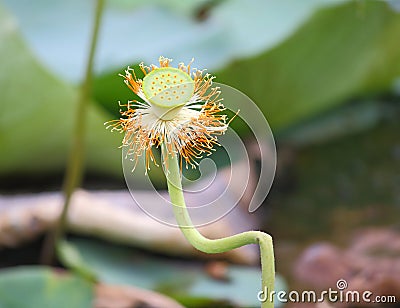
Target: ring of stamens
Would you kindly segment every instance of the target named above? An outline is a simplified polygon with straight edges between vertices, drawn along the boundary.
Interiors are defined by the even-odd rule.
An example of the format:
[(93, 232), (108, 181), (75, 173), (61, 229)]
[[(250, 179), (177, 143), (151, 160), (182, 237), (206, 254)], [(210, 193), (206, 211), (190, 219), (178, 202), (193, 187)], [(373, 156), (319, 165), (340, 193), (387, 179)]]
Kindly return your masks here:
[[(145, 75), (143, 79), (138, 79), (133, 69), (129, 68), (125, 71), (124, 79), (128, 87), (145, 102), (135, 101), (126, 104), (127, 110), (121, 110), (122, 117), (118, 120), (108, 122), (110, 128), (126, 133), (123, 140), (123, 146), (128, 147), (127, 156), (131, 156), (135, 167), (143, 153), (145, 154), (146, 170), (150, 169), (150, 161), (156, 162), (151, 148), (163, 145), (169, 155), (179, 154), (181, 161), (194, 168), (199, 164), (196, 160), (211, 153), (214, 146), (218, 145), (217, 136), (225, 132), (229, 124), (226, 120), (226, 115), (221, 113), (225, 109), (219, 97), (220, 92), (218, 87), (211, 88), (213, 77), (208, 74), (203, 75), (203, 71), (197, 70), (191, 73), (190, 62), (186, 67), (182, 62), (177, 68), (169, 67), (170, 59), (160, 57), (160, 68), (154, 65), (148, 66), (141, 64), (140, 68)], [(167, 163), (166, 157), (162, 157), (163, 163)]]

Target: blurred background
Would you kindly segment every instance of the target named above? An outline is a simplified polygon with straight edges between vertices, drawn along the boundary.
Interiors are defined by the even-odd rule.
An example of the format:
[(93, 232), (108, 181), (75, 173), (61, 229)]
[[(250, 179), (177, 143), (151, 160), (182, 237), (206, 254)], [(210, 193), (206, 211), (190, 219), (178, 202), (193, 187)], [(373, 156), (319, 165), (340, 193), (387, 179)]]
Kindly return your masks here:
[[(335, 287), (337, 279), (346, 279), (350, 290), (370, 290), (375, 294), (395, 295), (400, 300), (400, 39), (400, 1), (282, 0), (149, 0), (106, 0), (95, 58), (93, 93), (87, 123), (85, 173), (82, 188), (74, 194), (68, 225), (68, 246), (59, 253), (55, 267), (40, 266), (39, 257), (44, 235), (54, 224), (62, 204), (61, 188), (73, 129), (78, 94), (84, 75), (96, 1), (1, 0), (0, 7), (0, 307), (257, 307), (259, 286), (258, 252), (250, 247), (217, 256), (207, 256), (194, 251), (176, 229), (165, 226), (149, 218), (133, 202), (124, 182), (119, 145), (123, 136), (105, 130), (103, 122), (120, 116), (118, 103), (134, 98), (119, 76), (128, 65), (135, 68), (141, 62), (157, 64), (159, 55), (174, 59), (173, 65), (195, 58), (194, 67), (203, 68), (217, 77), (215, 81), (239, 89), (253, 100), (265, 115), (275, 136), (278, 163), (276, 177), (268, 198), (257, 212), (249, 215), (245, 197), (233, 214), (201, 230), (208, 236), (217, 237), (253, 228), (268, 231), (274, 238), (279, 290), (324, 290)], [(232, 124), (250, 148), (254, 142), (246, 128), (238, 121)], [(288, 307), (318, 307), (313, 303), (277, 304)], [(137, 172), (134, 180), (139, 190), (145, 175)], [(254, 180), (257, 180), (257, 153), (252, 156)], [(141, 192), (151, 202), (152, 194)], [(162, 189), (155, 175), (152, 181)]]

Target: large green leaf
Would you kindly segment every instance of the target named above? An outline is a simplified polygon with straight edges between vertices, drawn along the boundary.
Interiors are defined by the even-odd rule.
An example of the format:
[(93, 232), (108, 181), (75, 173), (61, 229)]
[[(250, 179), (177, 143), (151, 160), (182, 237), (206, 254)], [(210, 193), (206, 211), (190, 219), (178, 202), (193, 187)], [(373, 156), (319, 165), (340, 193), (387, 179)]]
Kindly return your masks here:
[[(205, 307), (204, 303), (211, 303), (215, 306), (222, 307), (222, 303), (232, 303), (241, 307), (255, 307), (260, 306), (256, 296), (260, 288), (260, 281), (261, 273), (259, 268), (231, 265), (227, 266), (229, 281), (223, 282), (210, 278), (205, 272), (200, 263), (184, 261), (173, 261), (158, 257), (150, 256), (131, 249), (108, 244), (80, 239), (74, 239), (68, 243), (80, 253), (81, 257), (102, 282), (113, 284), (127, 284), (162, 292), (181, 301), (187, 307)], [(276, 284), (276, 290), (285, 290), (285, 284), (278, 274)]]
[(35, 267), (23, 267), (4, 269), (0, 271), (0, 307), (15, 308), (68, 308), (72, 307), (77, 308), (87, 308), (92, 306), (93, 298), (93, 285), (82, 278), (63, 272), (57, 272), (49, 268), (43, 267)]
[(253, 59), (237, 61), (225, 69), (217, 73), (217, 81), (228, 84), (241, 90), (255, 100), (269, 120), (273, 128), (282, 128), (356, 96), (388, 90), (396, 76), (400, 75), (400, 14), (389, 8), (385, 2), (376, 1), (349, 2), (339, 6), (323, 9), (317, 13), (291, 37), (277, 47)]
[[(61, 81), (46, 71), (33, 56), (19, 35), (16, 21), (0, 6), (0, 105), (0, 174), (59, 171), (63, 170), (68, 152), (75, 115), (77, 96), (77, 90)], [(116, 174), (121, 174), (121, 162), (118, 148), (120, 137), (105, 130), (103, 123), (108, 117), (96, 106), (91, 104), (87, 124), (87, 164), (89, 168), (101, 172)]]
[[(98, 51), (96, 57), (96, 69), (100, 72), (111, 71), (140, 61), (153, 62), (161, 55), (185, 62), (195, 57), (197, 67), (206, 67), (213, 70), (224, 66), (236, 57), (247, 57), (261, 52), (278, 44), (308, 18), (318, 7), (344, 0), (310, 0), (299, 3), (295, 0), (247, 0), (246, 5), (240, 0), (108, 0), (101, 29)], [(93, 1), (81, 1), (77, 0), (63, 1), (39, 0), (34, 2), (27, 0), (22, 1), (4, 0), (17, 18), (24, 36), (43, 64), (61, 76), (76, 83), (82, 78), (88, 45), (91, 16), (93, 12)], [(194, 17), (201, 11), (208, 17), (200, 21)], [(112, 102), (120, 98), (114, 97)]]

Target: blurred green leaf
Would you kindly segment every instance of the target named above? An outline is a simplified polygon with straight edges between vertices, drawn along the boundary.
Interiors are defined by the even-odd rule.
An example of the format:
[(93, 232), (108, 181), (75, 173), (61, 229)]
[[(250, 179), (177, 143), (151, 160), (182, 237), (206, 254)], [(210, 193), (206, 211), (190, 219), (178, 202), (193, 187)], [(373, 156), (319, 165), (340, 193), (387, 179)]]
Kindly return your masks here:
[[(202, 307), (211, 301), (215, 305), (229, 302), (242, 307), (255, 307), (260, 306), (256, 296), (260, 288), (261, 271), (257, 268), (229, 265), (228, 270), (229, 282), (223, 282), (214, 280), (205, 273), (203, 266), (199, 263), (167, 260), (159, 257), (149, 256), (131, 249), (89, 240), (73, 239), (70, 243), (79, 251), (85, 261), (90, 263), (91, 268), (97, 275), (102, 282), (113, 284), (128, 284), (143, 288), (154, 290), (175, 298), (185, 305), (192, 307)], [(286, 288), (282, 279), (277, 274), (276, 285), (276, 290), (282, 290)]]
[[(257, 298), (257, 294), (260, 289), (260, 277), (261, 273), (259, 269), (255, 268), (242, 267), (238, 266), (229, 266), (228, 271), (229, 282), (217, 281), (203, 274), (198, 276), (198, 278), (189, 290), (189, 294), (199, 297), (204, 297), (222, 300), (225, 299), (236, 304), (240, 307), (258, 307), (260, 303)], [(275, 285), (275, 290), (278, 291), (287, 289), (282, 279), (277, 274)], [(283, 305), (276, 300), (275, 307), (280, 307)]]
[[(180, 271), (176, 264), (170, 264), (169, 266), (164, 263), (164, 259), (153, 257), (149, 257), (132, 249), (92, 240), (78, 239), (72, 239), (68, 242), (79, 252), (85, 263), (90, 264), (90, 268), (95, 272), (100, 281), (111, 284), (124, 284), (133, 285), (142, 288), (155, 290), (160, 286), (165, 284), (166, 282), (173, 283), (172, 289), (175, 287), (181, 287), (191, 282), (193, 278), (193, 274), (185, 271)], [(172, 280), (171, 281), (171, 277), (176, 277)]]
[(64, 266), (71, 269), (83, 277), (90, 281), (96, 282), (97, 280), (96, 274), (92, 271), (90, 267), (83, 259), (80, 253), (73, 244), (72, 245), (65, 240), (61, 240), (61, 241), (57, 243), (57, 253), (58, 257)]
[(93, 285), (84, 279), (64, 272), (57, 272), (49, 268), (39, 267), (23, 267), (4, 269), (0, 271), (0, 307), (14, 308), (72, 308), (87, 308), (92, 306), (93, 296)]
[[(294, 0), (247, 0), (246, 5), (240, 0), (108, 0), (101, 30), (98, 51), (96, 58), (96, 68), (98, 72), (109, 72), (134, 63), (144, 61), (152, 63), (161, 55), (186, 62), (195, 57), (197, 67), (213, 70), (226, 66), (232, 59), (251, 56), (273, 47), (291, 34), (317, 9), (333, 3), (337, 4), (344, 0), (312, 0), (301, 2)], [(4, 0), (7, 5), (17, 17), (24, 35), (30, 46), (45, 65), (62, 77), (77, 83), (82, 78), (89, 37), (89, 25), (93, 2), (76, 0), (62, 1), (36, 0), (34, 6), (30, 0)], [(114, 97), (112, 102), (119, 98)]]
[(386, 3), (375, 1), (363, 1), (361, 2), (349, 2), (342, 5), (320, 10), (303, 26), (287, 40), (272, 50), (252, 59), (237, 61), (225, 69), (216, 73), (218, 81), (237, 88), (251, 97), (261, 108), (274, 129), (283, 128), (330, 108), (335, 105), (346, 102), (351, 97), (389, 90), (393, 81), (400, 73), (400, 44), (398, 44), (400, 32), (400, 14), (390, 9)]
[[(278, 45), (287, 38), (291, 36), (299, 27), (311, 17), (314, 12), (321, 8), (340, 4), (347, 0), (309, 0), (305, 1), (287, 0), (247, 0), (245, 4), (242, 0), (231, 0), (224, 1), (210, 12), (210, 20), (220, 25), (225, 28), (224, 37), (220, 38), (226, 45), (226, 50), (224, 55), (225, 59), (221, 59), (224, 65), (230, 63), (232, 59), (243, 58), (257, 55)], [(222, 68), (220, 64), (218, 67), (208, 67), (209, 69)]]
[[(62, 171), (67, 157), (76, 108), (77, 91), (50, 74), (39, 64), (25, 44), (19, 34), (16, 21), (0, 5), (0, 91), (1, 95), (0, 106), (0, 174), (39, 172), (43, 173), (47, 172)], [(89, 169), (116, 175), (121, 175), (121, 165), (119, 145), (121, 136), (107, 132), (102, 124), (109, 118), (93, 103), (90, 107), (87, 126), (87, 165)]]

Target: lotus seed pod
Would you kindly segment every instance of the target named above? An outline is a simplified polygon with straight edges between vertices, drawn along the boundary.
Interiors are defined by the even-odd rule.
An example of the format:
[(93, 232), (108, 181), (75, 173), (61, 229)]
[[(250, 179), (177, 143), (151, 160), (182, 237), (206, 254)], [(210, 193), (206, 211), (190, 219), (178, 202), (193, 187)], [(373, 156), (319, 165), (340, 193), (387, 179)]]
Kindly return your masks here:
[(177, 112), (192, 98), (195, 90), (195, 84), (190, 75), (180, 69), (169, 67), (165, 67), (152, 71), (143, 78), (143, 93), (152, 105), (157, 115), (164, 120), (168, 120), (174, 117)]

